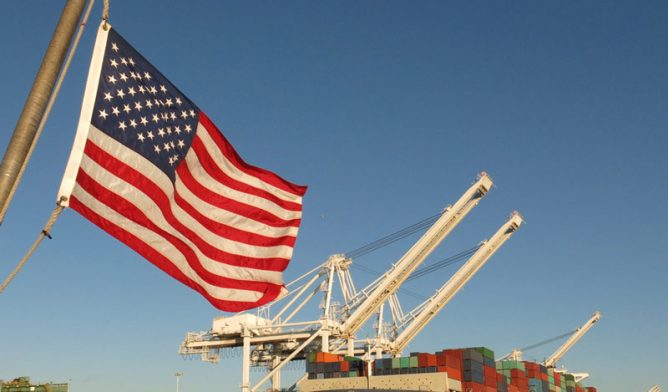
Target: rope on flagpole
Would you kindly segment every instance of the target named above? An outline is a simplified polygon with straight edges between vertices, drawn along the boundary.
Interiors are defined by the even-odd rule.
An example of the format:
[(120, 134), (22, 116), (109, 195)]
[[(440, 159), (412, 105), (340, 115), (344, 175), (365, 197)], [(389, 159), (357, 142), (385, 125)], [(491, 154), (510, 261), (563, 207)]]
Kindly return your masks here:
[[(83, 17), (75, 37), (70, 51), (63, 66), (62, 71), (59, 75), (52, 93), (46, 107), (35, 134), (34, 140), (37, 141), (40, 137), (61, 88), (64, 79), (69, 69), (70, 64), (78, 46), (79, 42), (95, 1), (96, 0), (90, 0), (89, 5)], [(29, 159), (25, 159), (22, 164), (19, 170), (19, 177), (22, 176), (27, 166)], [(27, 154), (28, 158), (32, 155), (37, 143), (33, 142), (30, 146)], [(10, 192), (10, 198), (13, 197), (17, 187), (13, 187)]]
[[(51, 110), (54, 104), (77, 48), (84, 29), (94, 4), (96, 0), (90, 0), (88, 7), (83, 17), (74, 40), (63, 67), (55, 86), (37, 130), (35, 140), (37, 140), (42, 132)], [(40, 244), (45, 237), (52, 238), (50, 232), (52, 227), (65, 207), (61, 204), (67, 199), (62, 198), (58, 202), (49, 219), (42, 230), (40, 234), (24, 257), (17, 265), (0, 286), (0, 295), (22, 268)], [(24, 172), (27, 164), (27, 160), (25, 160), (19, 172)], [(30, 147), (29, 156), (31, 155), (37, 143), (33, 143)], [(108, 14), (108, 6), (107, 4), (106, 11)], [(108, 3), (108, 0), (104, 2)]]
[(104, 22), (103, 27), (105, 31), (108, 30), (108, 23), (107, 25), (109, 14), (109, 0), (104, 0), (103, 5), (103, 9), (102, 18)]
[(22, 268), (40, 244), (45, 237), (52, 239), (50, 232), (52, 227), (64, 209), (65, 208), (62, 204), (66, 198), (62, 197), (43, 228), (35, 241), (29, 250), (0, 286), (0, 294), (1, 294)]

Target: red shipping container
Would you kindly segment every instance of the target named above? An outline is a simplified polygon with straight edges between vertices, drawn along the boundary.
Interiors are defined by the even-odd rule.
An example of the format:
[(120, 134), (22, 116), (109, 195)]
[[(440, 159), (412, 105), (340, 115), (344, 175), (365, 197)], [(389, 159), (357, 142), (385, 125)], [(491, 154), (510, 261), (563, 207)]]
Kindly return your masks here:
[(497, 390), (496, 386), (492, 387), (488, 386), (487, 385), (485, 389), (486, 391), (487, 392), (497, 392)]
[(463, 359), (463, 350), (461, 349), (447, 349), (442, 351), (444, 353), (446, 357), (454, 357), (460, 360), (461, 362)]
[(437, 366), (437, 360), (436, 355), (432, 354), (427, 354), (427, 366), (430, 367)]
[(447, 366), (459, 369), (462, 369), (462, 360), (459, 358), (452, 356), (446, 356), (446, 362)]
[(445, 368), (449, 378), (456, 379), (454, 380), (462, 381), (462, 373), (461, 369), (452, 368), (448, 366), (445, 367)]
[(486, 386), (496, 386), (497, 379), (497, 375), (496, 368), (485, 366), (483, 372), (484, 378), (484, 382)]
[(484, 385), (472, 382), (463, 382), (462, 384), (462, 388), (463, 392), (487, 392), (485, 387)]
[(323, 363), (327, 363), (338, 362), (343, 361), (343, 357), (329, 353), (323, 352), (317, 352), (316, 355), (316, 362)]
[(342, 361), (338, 364), (340, 365), (340, 370), (343, 372), (349, 372), (350, 370), (350, 363), (346, 361)]
[(422, 368), (427, 367), (437, 366), (437, 360), (436, 355), (427, 353), (418, 353), (418, 367)]
[(511, 378), (526, 378), (526, 376), (525, 372), (519, 369), (511, 369), (510, 374), (511, 372)]
[(436, 354), (437, 366), (446, 366), (447, 364), (446, 355), (442, 352)]

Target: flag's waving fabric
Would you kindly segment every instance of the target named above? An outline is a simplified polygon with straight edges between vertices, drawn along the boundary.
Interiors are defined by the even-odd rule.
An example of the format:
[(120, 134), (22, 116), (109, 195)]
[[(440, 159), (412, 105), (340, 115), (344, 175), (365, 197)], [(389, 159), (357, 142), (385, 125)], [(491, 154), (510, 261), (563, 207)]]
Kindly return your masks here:
[(199, 292), (216, 307), (225, 311), (238, 311), (262, 305), (276, 298), (284, 288), (282, 274), (291, 258), (300, 222), (305, 187), (292, 184), (273, 173), (245, 163), (210, 119), (114, 30), (100, 28), (93, 55), (76, 138), (58, 197), (65, 197), (69, 206), (173, 277)]

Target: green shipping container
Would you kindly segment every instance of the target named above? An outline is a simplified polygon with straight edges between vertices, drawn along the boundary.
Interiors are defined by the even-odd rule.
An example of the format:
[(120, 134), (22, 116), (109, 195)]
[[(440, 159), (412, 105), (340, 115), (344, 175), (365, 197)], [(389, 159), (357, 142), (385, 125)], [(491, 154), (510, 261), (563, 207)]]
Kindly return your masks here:
[(488, 348), (484, 347), (475, 347), (474, 350), (482, 354), (484, 358), (488, 358), (494, 360), (494, 352)]
[(400, 368), (409, 368), (410, 366), (410, 357), (401, 357), (400, 360)]
[(401, 368), (401, 358), (392, 358), (392, 367), (393, 369), (397, 369)]
[(412, 368), (417, 368), (418, 366), (418, 357), (414, 356), (411, 356), (409, 360), (409, 367)]

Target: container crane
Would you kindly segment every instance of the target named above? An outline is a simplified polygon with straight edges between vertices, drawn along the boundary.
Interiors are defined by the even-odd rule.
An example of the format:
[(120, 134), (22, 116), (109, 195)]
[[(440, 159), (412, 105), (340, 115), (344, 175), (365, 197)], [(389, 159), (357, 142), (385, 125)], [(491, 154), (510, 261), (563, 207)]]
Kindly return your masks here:
[(550, 356), (544, 361), (544, 366), (549, 367), (555, 367), (556, 363), (590, 330), (593, 325), (600, 320), (601, 314), (599, 311), (596, 311), (589, 320), (579, 328), (568, 338), (566, 342), (561, 346)]
[[(484, 172), (479, 175), (477, 180), (452, 207), (447, 208), (443, 214), (434, 224), (378, 282), (375, 288), (369, 292), (368, 296), (358, 303), (347, 318), (334, 331), (335, 336), (346, 338), (351, 342), (355, 334), (359, 330), (390, 296), (396, 292), (401, 285), (424, 261), (431, 253), (456, 226), (479, 202), (491, 188), (493, 183), (490, 177)], [(349, 353), (353, 345), (349, 342)]]
[(523, 222), (522, 217), (518, 212), (514, 212), (507, 221), (489, 240), (485, 241), (463, 266), (430, 298), (405, 317), (404, 328), (392, 342), (388, 351), (394, 355), (400, 355), (403, 350), (413, 339), (443, 308), (486, 263), (497, 250), (507, 241)]
[[(259, 309), (257, 316), (249, 313), (241, 313), (226, 317), (215, 317), (211, 330), (188, 333), (179, 350), (180, 354), (186, 356), (201, 355), (202, 360), (216, 362), (220, 361), (220, 350), (242, 348), (242, 376), (241, 391), (252, 392), (271, 379), (273, 389), (280, 389), (280, 372), (283, 366), (295, 359), (304, 359), (304, 351), (315, 350), (330, 351), (329, 338), (333, 333), (338, 340), (348, 339), (348, 350), (354, 350), (354, 334), (391, 294), (395, 293), (405, 280), (472, 209), (490, 189), (493, 183), (487, 173), (481, 173), (473, 184), (453, 206), (446, 208), (433, 225), (389, 271), (364, 290), (356, 291), (348, 269), (352, 261), (343, 254), (332, 255), (327, 261), (300, 277), (289, 285), (298, 281), (306, 282), (290, 292), (287, 296)], [(316, 320), (296, 322), (291, 321), (318, 293), (323, 293), (321, 317)], [(332, 301), (334, 280), (338, 278), (344, 297), (344, 312), (336, 312), (336, 307)], [(268, 366), (270, 372), (252, 387), (250, 383), (250, 366)], [(285, 304), (273, 318), (269, 317), (270, 308), (279, 303)]]

